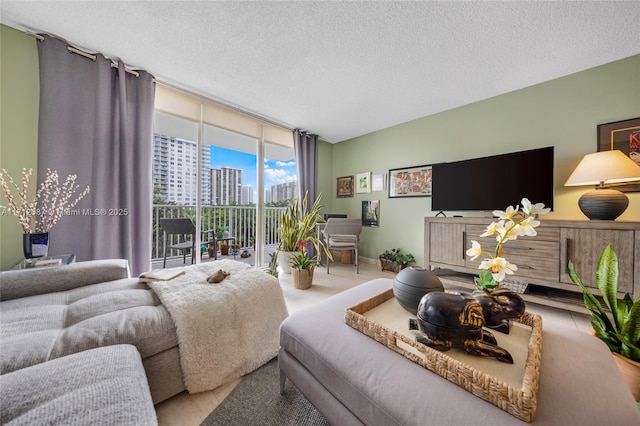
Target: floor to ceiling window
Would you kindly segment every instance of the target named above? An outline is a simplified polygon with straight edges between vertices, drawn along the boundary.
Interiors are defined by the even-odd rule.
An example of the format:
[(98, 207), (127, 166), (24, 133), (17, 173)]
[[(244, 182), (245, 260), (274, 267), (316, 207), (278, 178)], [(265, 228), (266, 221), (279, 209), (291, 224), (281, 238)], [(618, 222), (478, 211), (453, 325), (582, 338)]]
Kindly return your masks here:
[[(264, 252), (271, 252), (278, 240), (277, 229), (279, 210), (277, 206), (296, 196), (295, 183), (295, 166), (291, 131), (213, 102), (159, 85), (156, 95), (156, 107), (154, 126), (154, 170), (153, 174), (154, 196), (154, 236), (152, 259), (162, 258), (163, 245), (162, 232), (157, 225), (161, 217), (190, 217), (201, 232), (197, 233), (200, 240), (208, 239), (217, 231), (234, 238), (221, 244), (220, 251), (235, 250), (237, 255), (250, 255), (258, 266), (270, 261)], [(197, 261), (208, 256), (206, 246), (202, 246), (203, 250), (197, 254)]]

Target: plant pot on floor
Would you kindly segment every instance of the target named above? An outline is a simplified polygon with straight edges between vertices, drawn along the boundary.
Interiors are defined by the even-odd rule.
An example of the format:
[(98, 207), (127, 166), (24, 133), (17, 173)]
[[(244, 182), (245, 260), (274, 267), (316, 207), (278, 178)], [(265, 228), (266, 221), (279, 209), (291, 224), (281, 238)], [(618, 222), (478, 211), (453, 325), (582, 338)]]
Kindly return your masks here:
[(294, 288), (299, 289), (307, 289), (312, 286), (313, 276), (315, 268), (314, 266), (309, 269), (299, 269), (290, 267), (290, 271), (292, 278)]
[(409, 266), (408, 264), (400, 264), (402, 265), (395, 264), (391, 261), (387, 259), (384, 259), (380, 258), (381, 271), (390, 271), (396, 273), (397, 273)]
[(279, 268), (283, 273), (287, 274), (291, 274), (291, 272), (289, 264), (289, 260), (294, 256), (296, 252), (282, 251), (278, 251), (277, 258), (277, 263)]
[(617, 353), (612, 353), (615, 361), (622, 375), (625, 382), (633, 395), (636, 402), (640, 402), (640, 363), (636, 362)]

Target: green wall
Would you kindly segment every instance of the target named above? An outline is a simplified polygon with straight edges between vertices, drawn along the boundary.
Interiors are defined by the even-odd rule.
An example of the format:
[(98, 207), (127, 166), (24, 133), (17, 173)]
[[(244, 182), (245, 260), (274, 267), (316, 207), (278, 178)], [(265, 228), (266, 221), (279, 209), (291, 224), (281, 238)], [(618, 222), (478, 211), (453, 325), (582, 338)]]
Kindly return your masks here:
[[(0, 168), (4, 168), (19, 184), (22, 168), (34, 168), (31, 188), (34, 196), (36, 179), (39, 88), (38, 56), (35, 38), (14, 29), (0, 25)], [(0, 269), (7, 269), (22, 259), (22, 229), (15, 218), (2, 214), (5, 209), (0, 209)], [(0, 205), (7, 206), (6, 200), (0, 196)]]
[[(359, 172), (388, 173), (388, 169), (464, 159), (555, 145), (555, 210), (545, 218), (556, 219), (587, 220), (578, 207), (577, 202), (580, 195), (590, 188), (584, 187), (564, 188), (564, 183), (583, 156), (597, 150), (596, 125), (640, 116), (640, 55), (628, 58), (530, 87), (385, 129), (333, 145), (332, 153), (332, 210), (359, 217), (362, 200), (381, 200), (380, 224), (379, 228), (364, 228), (359, 251), (363, 257), (375, 258), (386, 249), (397, 247), (414, 254), (419, 264), (423, 264), (423, 218), (432, 215), (430, 198), (397, 198), (389, 199), (386, 192), (357, 194), (352, 198), (335, 198), (335, 180), (337, 176), (354, 175)], [(629, 209), (617, 220), (626, 221), (640, 221), (640, 193), (628, 194), (630, 201)]]
[[(337, 144), (320, 143), (318, 153), (318, 190), (323, 193), (324, 211), (360, 217), (362, 200), (381, 200), (381, 225), (377, 228), (365, 228), (362, 233), (361, 256), (374, 258), (387, 248), (399, 247), (414, 254), (421, 265), (423, 256), (423, 217), (435, 215), (431, 210), (430, 198), (389, 199), (386, 192), (357, 194), (352, 198), (336, 198), (336, 177), (355, 174), (361, 172), (386, 173), (393, 168), (458, 160), (553, 145), (555, 149), (555, 211), (547, 218), (560, 219), (586, 220), (577, 207), (577, 199), (588, 188), (564, 188), (564, 183), (573, 169), (584, 155), (596, 151), (596, 125), (640, 116), (640, 54), (632, 57), (541, 84), (392, 127)], [(11, 175), (19, 178), (22, 167), (36, 169), (39, 88), (36, 40), (22, 32), (0, 25), (0, 167), (6, 168)], [(0, 268), (5, 269), (22, 259), (21, 229), (13, 217), (0, 216)], [(640, 221), (640, 193), (628, 194), (630, 201), (629, 209), (617, 220)]]

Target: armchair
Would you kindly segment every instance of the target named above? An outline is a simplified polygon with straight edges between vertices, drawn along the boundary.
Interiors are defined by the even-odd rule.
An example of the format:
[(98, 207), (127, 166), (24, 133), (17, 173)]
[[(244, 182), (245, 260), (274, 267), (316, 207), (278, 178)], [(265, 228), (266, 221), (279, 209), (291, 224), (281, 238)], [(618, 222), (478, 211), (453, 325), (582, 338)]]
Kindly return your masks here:
[[(341, 251), (354, 251), (354, 256), (356, 269), (356, 273), (359, 273), (358, 248), (359, 236), (362, 229), (361, 219), (337, 218), (329, 218), (322, 232), (324, 240), (328, 250)], [(327, 258), (327, 274), (329, 274), (331, 261)]]

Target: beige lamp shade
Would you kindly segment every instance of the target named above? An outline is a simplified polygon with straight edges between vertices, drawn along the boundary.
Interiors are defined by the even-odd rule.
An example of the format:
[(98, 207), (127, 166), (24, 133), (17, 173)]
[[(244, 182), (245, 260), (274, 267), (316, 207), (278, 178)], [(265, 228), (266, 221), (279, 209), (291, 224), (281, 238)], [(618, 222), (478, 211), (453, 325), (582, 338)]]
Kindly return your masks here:
[(623, 153), (618, 150), (611, 150), (589, 154), (584, 157), (566, 182), (564, 186), (572, 186), (595, 185), (640, 181), (640, 167)]
[(565, 184), (567, 186), (597, 185), (596, 189), (583, 194), (579, 200), (579, 206), (582, 212), (591, 220), (614, 220), (625, 211), (629, 203), (628, 197), (621, 192), (614, 189), (604, 187), (604, 185), (636, 181), (640, 181), (640, 167), (619, 150), (597, 152), (586, 155), (578, 165)]

